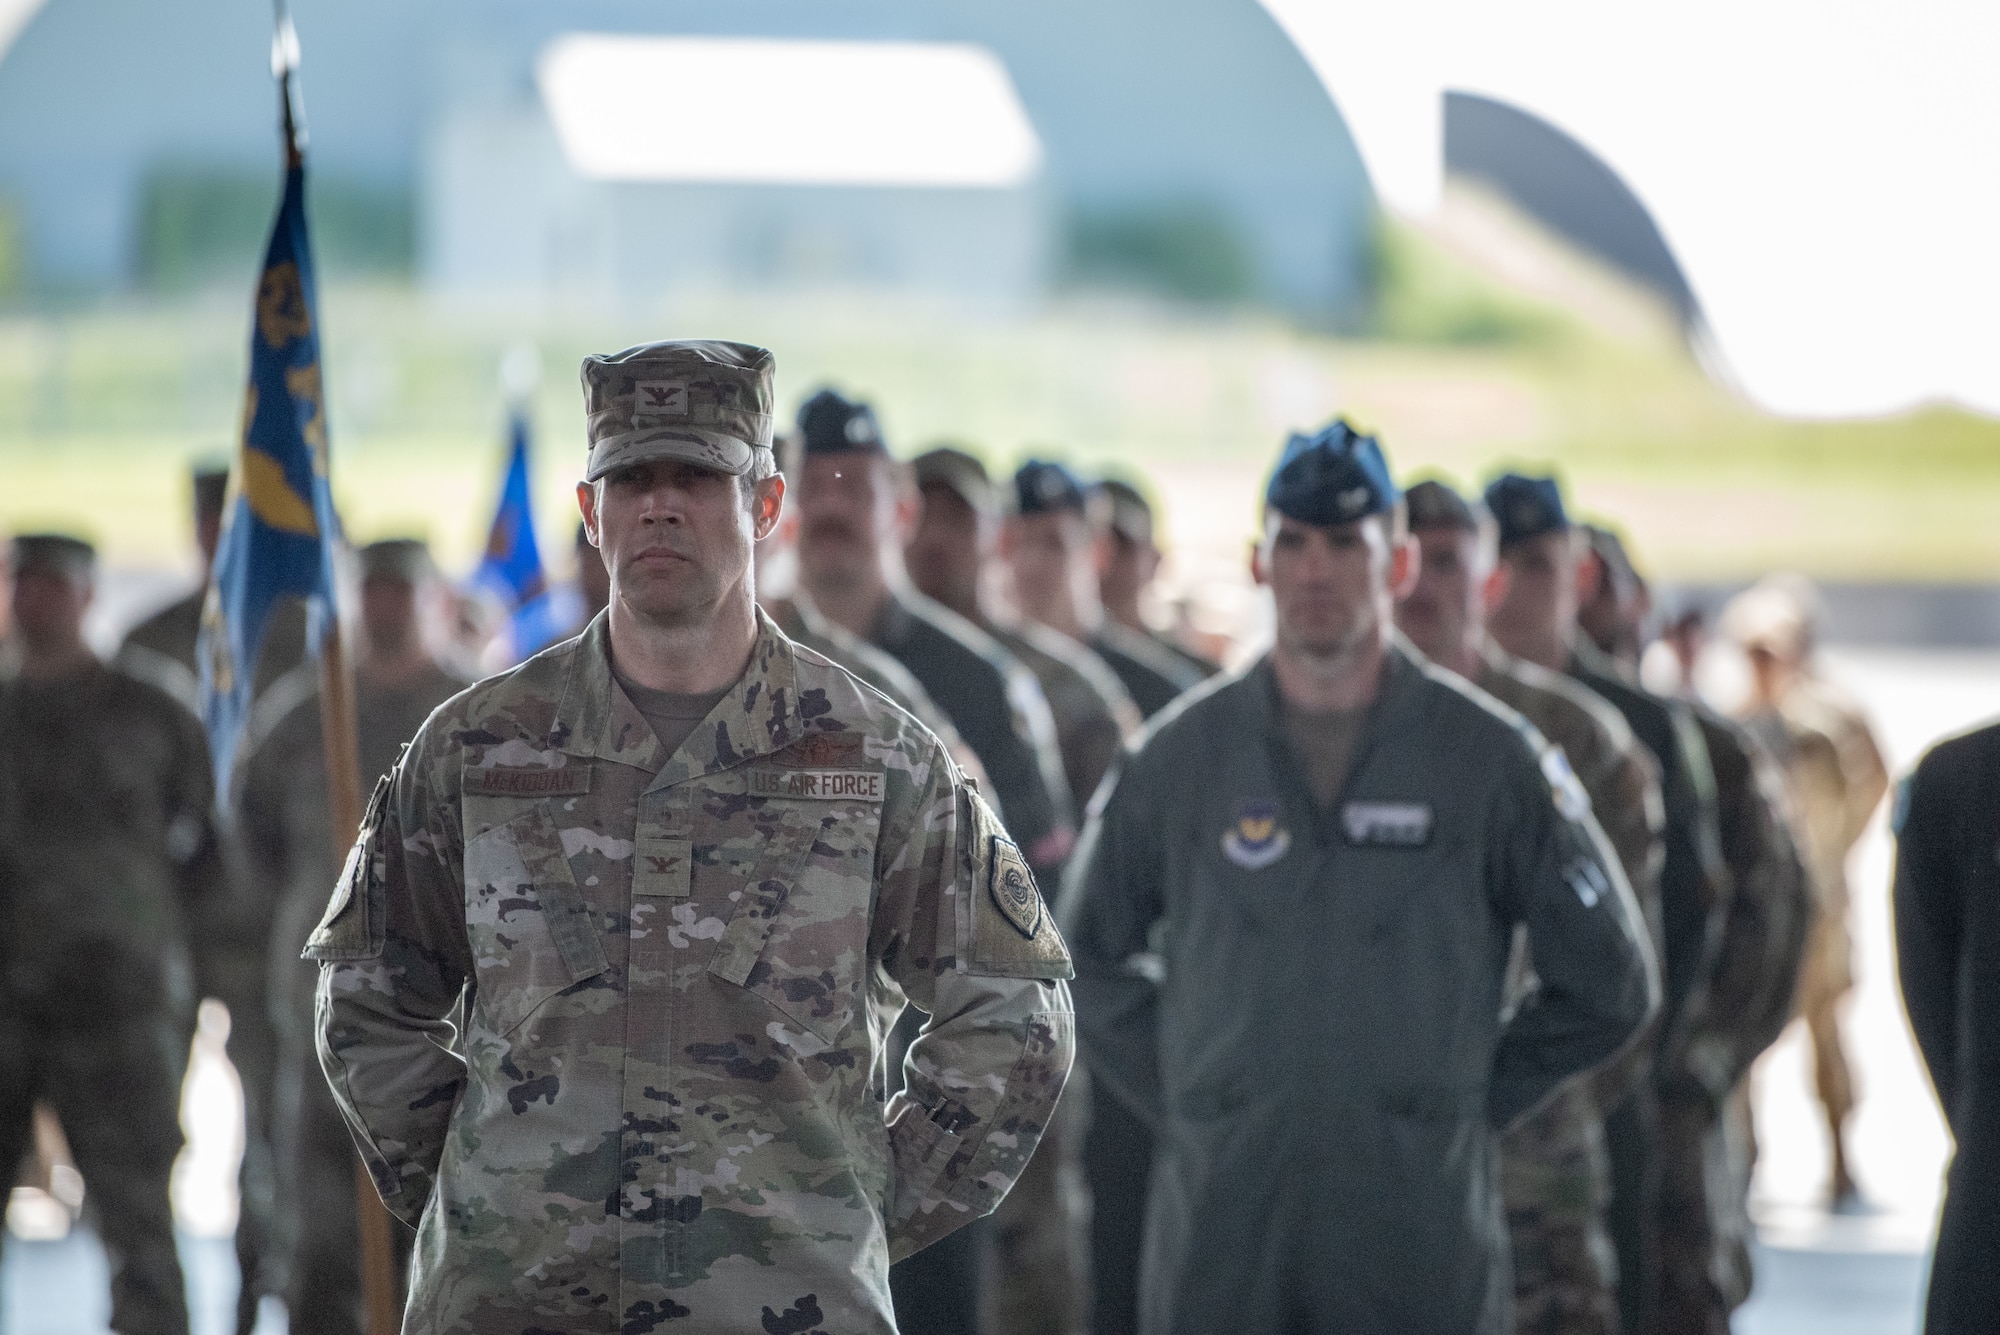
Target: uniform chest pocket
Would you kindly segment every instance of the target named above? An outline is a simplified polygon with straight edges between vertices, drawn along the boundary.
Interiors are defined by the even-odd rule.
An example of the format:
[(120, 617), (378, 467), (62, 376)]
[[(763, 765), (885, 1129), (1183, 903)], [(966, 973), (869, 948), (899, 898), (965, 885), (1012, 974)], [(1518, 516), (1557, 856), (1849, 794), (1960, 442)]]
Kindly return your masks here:
[(694, 861), (697, 884), (711, 876), (729, 878), (738, 897), (710, 966), (711, 974), (757, 994), (819, 1041), (805, 1040), (806, 1056), (825, 1049), (861, 1019), (880, 807), (878, 803), (838, 801), (792, 802), (765, 800), (753, 815), (746, 811), (728, 823), (733, 826), (749, 820), (757, 835), (713, 843), (703, 840), (698, 826)]
[(534, 802), (506, 822), (490, 827), (467, 841), (464, 856), (466, 918), (475, 967), (477, 1006), (495, 1036), (505, 1036), (552, 996), (608, 970), (599, 934), (565, 857), (558, 829), (545, 802)]

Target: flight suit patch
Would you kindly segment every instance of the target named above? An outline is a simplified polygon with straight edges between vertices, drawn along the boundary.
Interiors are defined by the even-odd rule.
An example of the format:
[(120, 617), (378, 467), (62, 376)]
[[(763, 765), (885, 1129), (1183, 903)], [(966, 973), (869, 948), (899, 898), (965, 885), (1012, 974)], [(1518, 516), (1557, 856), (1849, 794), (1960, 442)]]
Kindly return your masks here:
[(1224, 853), (1232, 863), (1249, 870), (1258, 870), (1273, 864), (1285, 856), (1291, 845), (1291, 834), (1279, 824), (1279, 809), (1276, 802), (1268, 799), (1251, 799), (1240, 806), (1236, 823), (1226, 830), (1221, 841)]
[(1341, 811), (1342, 828), (1349, 845), (1417, 848), (1429, 844), (1434, 823), (1434, 809), (1428, 804), (1402, 802), (1359, 801), (1346, 804)]

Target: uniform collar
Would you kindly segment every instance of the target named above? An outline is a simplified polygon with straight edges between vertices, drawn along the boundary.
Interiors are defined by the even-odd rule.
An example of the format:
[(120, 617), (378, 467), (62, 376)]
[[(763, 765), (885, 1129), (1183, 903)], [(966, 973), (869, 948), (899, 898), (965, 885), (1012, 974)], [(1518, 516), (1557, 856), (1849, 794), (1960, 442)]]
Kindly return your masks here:
[(654, 773), (653, 789), (724, 770), (793, 745), (809, 732), (842, 726), (831, 719), (823, 690), (815, 688), (800, 699), (793, 644), (759, 608), (756, 639), (745, 671), (675, 753), (667, 755), (654, 732), (612, 675), (607, 612), (598, 615), (580, 638), (570, 663), (554, 730), (557, 747), (568, 755), (609, 760)]
[[(1355, 742), (1347, 777), (1333, 810), (1338, 811), (1384, 737), (1404, 727), (1421, 713), (1423, 688), (1427, 679), (1420, 654), (1397, 632), (1391, 633), (1376, 697), (1369, 705)], [(1268, 654), (1246, 674), (1260, 719), (1274, 776), (1286, 796), (1286, 805), (1305, 819), (1321, 844), (1334, 837), (1339, 822), (1319, 809), (1284, 723), (1284, 708), (1272, 662)]]

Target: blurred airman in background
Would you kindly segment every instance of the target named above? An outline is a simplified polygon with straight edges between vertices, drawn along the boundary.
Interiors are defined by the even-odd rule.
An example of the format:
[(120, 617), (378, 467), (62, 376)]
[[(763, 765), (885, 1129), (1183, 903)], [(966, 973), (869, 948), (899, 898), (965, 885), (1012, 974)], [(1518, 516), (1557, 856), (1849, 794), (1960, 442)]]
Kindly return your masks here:
[(1831, 1146), (1831, 1195), (1838, 1208), (1859, 1205), (1859, 1189), (1850, 1171), (1844, 1138), (1856, 1095), (1839, 1028), (1839, 1003), (1853, 985), (1848, 919), (1850, 900), (1846, 862), (1888, 786), (1886, 764), (1867, 721), (1853, 701), (1816, 671), (1813, 657), (1818, 621), (1817, 596), (1810, 584), (1796, 577), (1772, 576), (1733, 599), (1721, 618), (1724, 632), (1743, 648), (1751, 667), (1751, 692), (1741, 715), (1783, 764), (1794, 804), (1798, 838), (1806, 857), (1818, 912), (1798, 987), (1797, 1008), (1811, 1034), (1817, 1095), (1826, 1116)]
[(1146, 636), (1204, 676), (1217, 674), (1218, 665), (1187, 648), (1171, 635), (1162, 634), (1147, 623), (1142, 613), (1143, 597), (1156, 578), (1163, 556), (1156, 542), (1154, 510), (1141, 489), (1130, 480), (1111, 476), (1096, 484), (1104, 502), (1099, 509), (1098, 565), (1100, 593), (1107, 615), (1117, 623)]
[[(353, 1185), (356, 1161), (350, 1137), (319, 1069), (313, 1038), (315, 969), (299, 957), (340, 870), (341, 852), (330, 835), (317, 663), (308, 661), (279, 681), (253, 708), (236, 800), (247, 869), (272, 906), (265, 962), (280, 1053), (276, 1125), (279, 1235), (286, 1259), (284, 1292), (293, 1332), (358, 1335), (364, 1321)], [(416, 539), (389, 539), (364, 546), (356, 553), (360, 577), (359, 636), (354, 672), (361, 792), (364, 799), (434, 709), (462, 689), (464, 681), (439, 663), (430, 646), (436, 634), (422, 613), (434, 604), (438, 576), (426, 544)], [(412, 1234), (395, 1226), (399, 1261), (406, 1261)]]
[(206, 742), (198, 722), (174, 697), (97, 659), (83, 640), (83, 622), (95, 585), (95, 553), (88, 544), (64, 534), (15, 537), (10, 551), (12, 607), (22, 652), (19, 674), (0, 686), (0, 872), (0, 1063), (0, 1161), (12, 1172), (32, 1138), (34, 1102), (48, 1101), (60, 1119), (87, 1191), (86, 1205), (111, 1262), (112, 1327), (122, 1333), (185, 1335), (189, 1322), (168, 1194), (170, 1171), (183, 1141), (178, 1114), (195, 998), (189, 948), (229, 906), (231, 888), (217, 831)]
[(1015, 598), (1022, 614), (1089, 648), (1113, 669), (1145, 718), (1156, 714), (1182, 692), (1199, 684), (1205, 674), (1147, 636), (1109, 616), (1099, 590), (1095, 527), (1090, 491), (1074, 472), (1061, 463), (1030, 459), (1014, 474), (1011, 509), (1002, 525), (999, 550), (1009, 569)]
[[(1590, 799), (1591, 809), (1616, 853), (1659, 949), (1658, 883), (1664, 818), (1654, 760), (1614, 708), (1573, 680), (1504, 654), (1485, 634), (1486, 609), (1507, 576), (1498, 569), (1497, 528), (1482, 504), (1470, 503), (1443, 482), (1427, 479), (1406, 491), (1410, 531), (1422, 554), (1416, 586), (1397, 609), (1397, 625), (1434, 663), (1460, 675), (1523, 715), (1561, 754)], [(1617, 1335), (1618, 1268), (1606, 1221), (1612, 1187), (1603, 1129), (1603, 1110), (1621, 1105), (1650, 1073), (1649, 1052), (1637, 1041), (1620, 1058), (1564, 1085), (1548, 1103), (1506, 1133), (1501, 1142), (1501, 1182), (1513, 1254), (1514, 1330), (1522, 1335)], [(1515, 1000), (1536, 985), (1527, 951), (1518, 950), (1511, 992)]]

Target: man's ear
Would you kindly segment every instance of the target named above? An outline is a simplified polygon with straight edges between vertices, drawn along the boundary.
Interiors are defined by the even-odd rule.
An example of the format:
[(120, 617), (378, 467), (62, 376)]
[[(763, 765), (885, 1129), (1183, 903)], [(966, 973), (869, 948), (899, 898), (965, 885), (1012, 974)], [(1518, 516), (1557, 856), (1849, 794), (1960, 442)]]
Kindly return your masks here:
[(594, 484), (580, 480), (576, 485), (576, 495), (580, 513), (587, 538), (591, 545), (601, 549), (602, 543), (597, 519), (596, 502), (596, 490)]
[(1482, 589), (1485, 610), (1489, 615), (1504, 603), (1511, 583), (1512, 568), (1504, 562), (1497, 562), (1485, 578)]
[(1588, 605), (1596, 598), (1604, 581), (1605, 569), (1603, 561), (1595, 551), (1587, 549), (1578, 557), (1576, 580), (1576, 592), (1578, 605)]
[(1260, 586), (1269, 586), (1270, 576), (1265, 544), (1261, 541), (1253, 541), (1249, 547), (1249, 570), (1254, 583)]
[(1405, 536), (1391, 547), (1388, 589), (1393, 600), (1401, 602), (1414, 591), (1421, 572), (1421, 547), (1413, 537)]
[(774, 474), (754, 484), (754, 497), (751, 509), (754, 540), (761, 541), (770, 535), (778, 526), (784, 510), (783, 502), (786, 488), (782, 474)]

